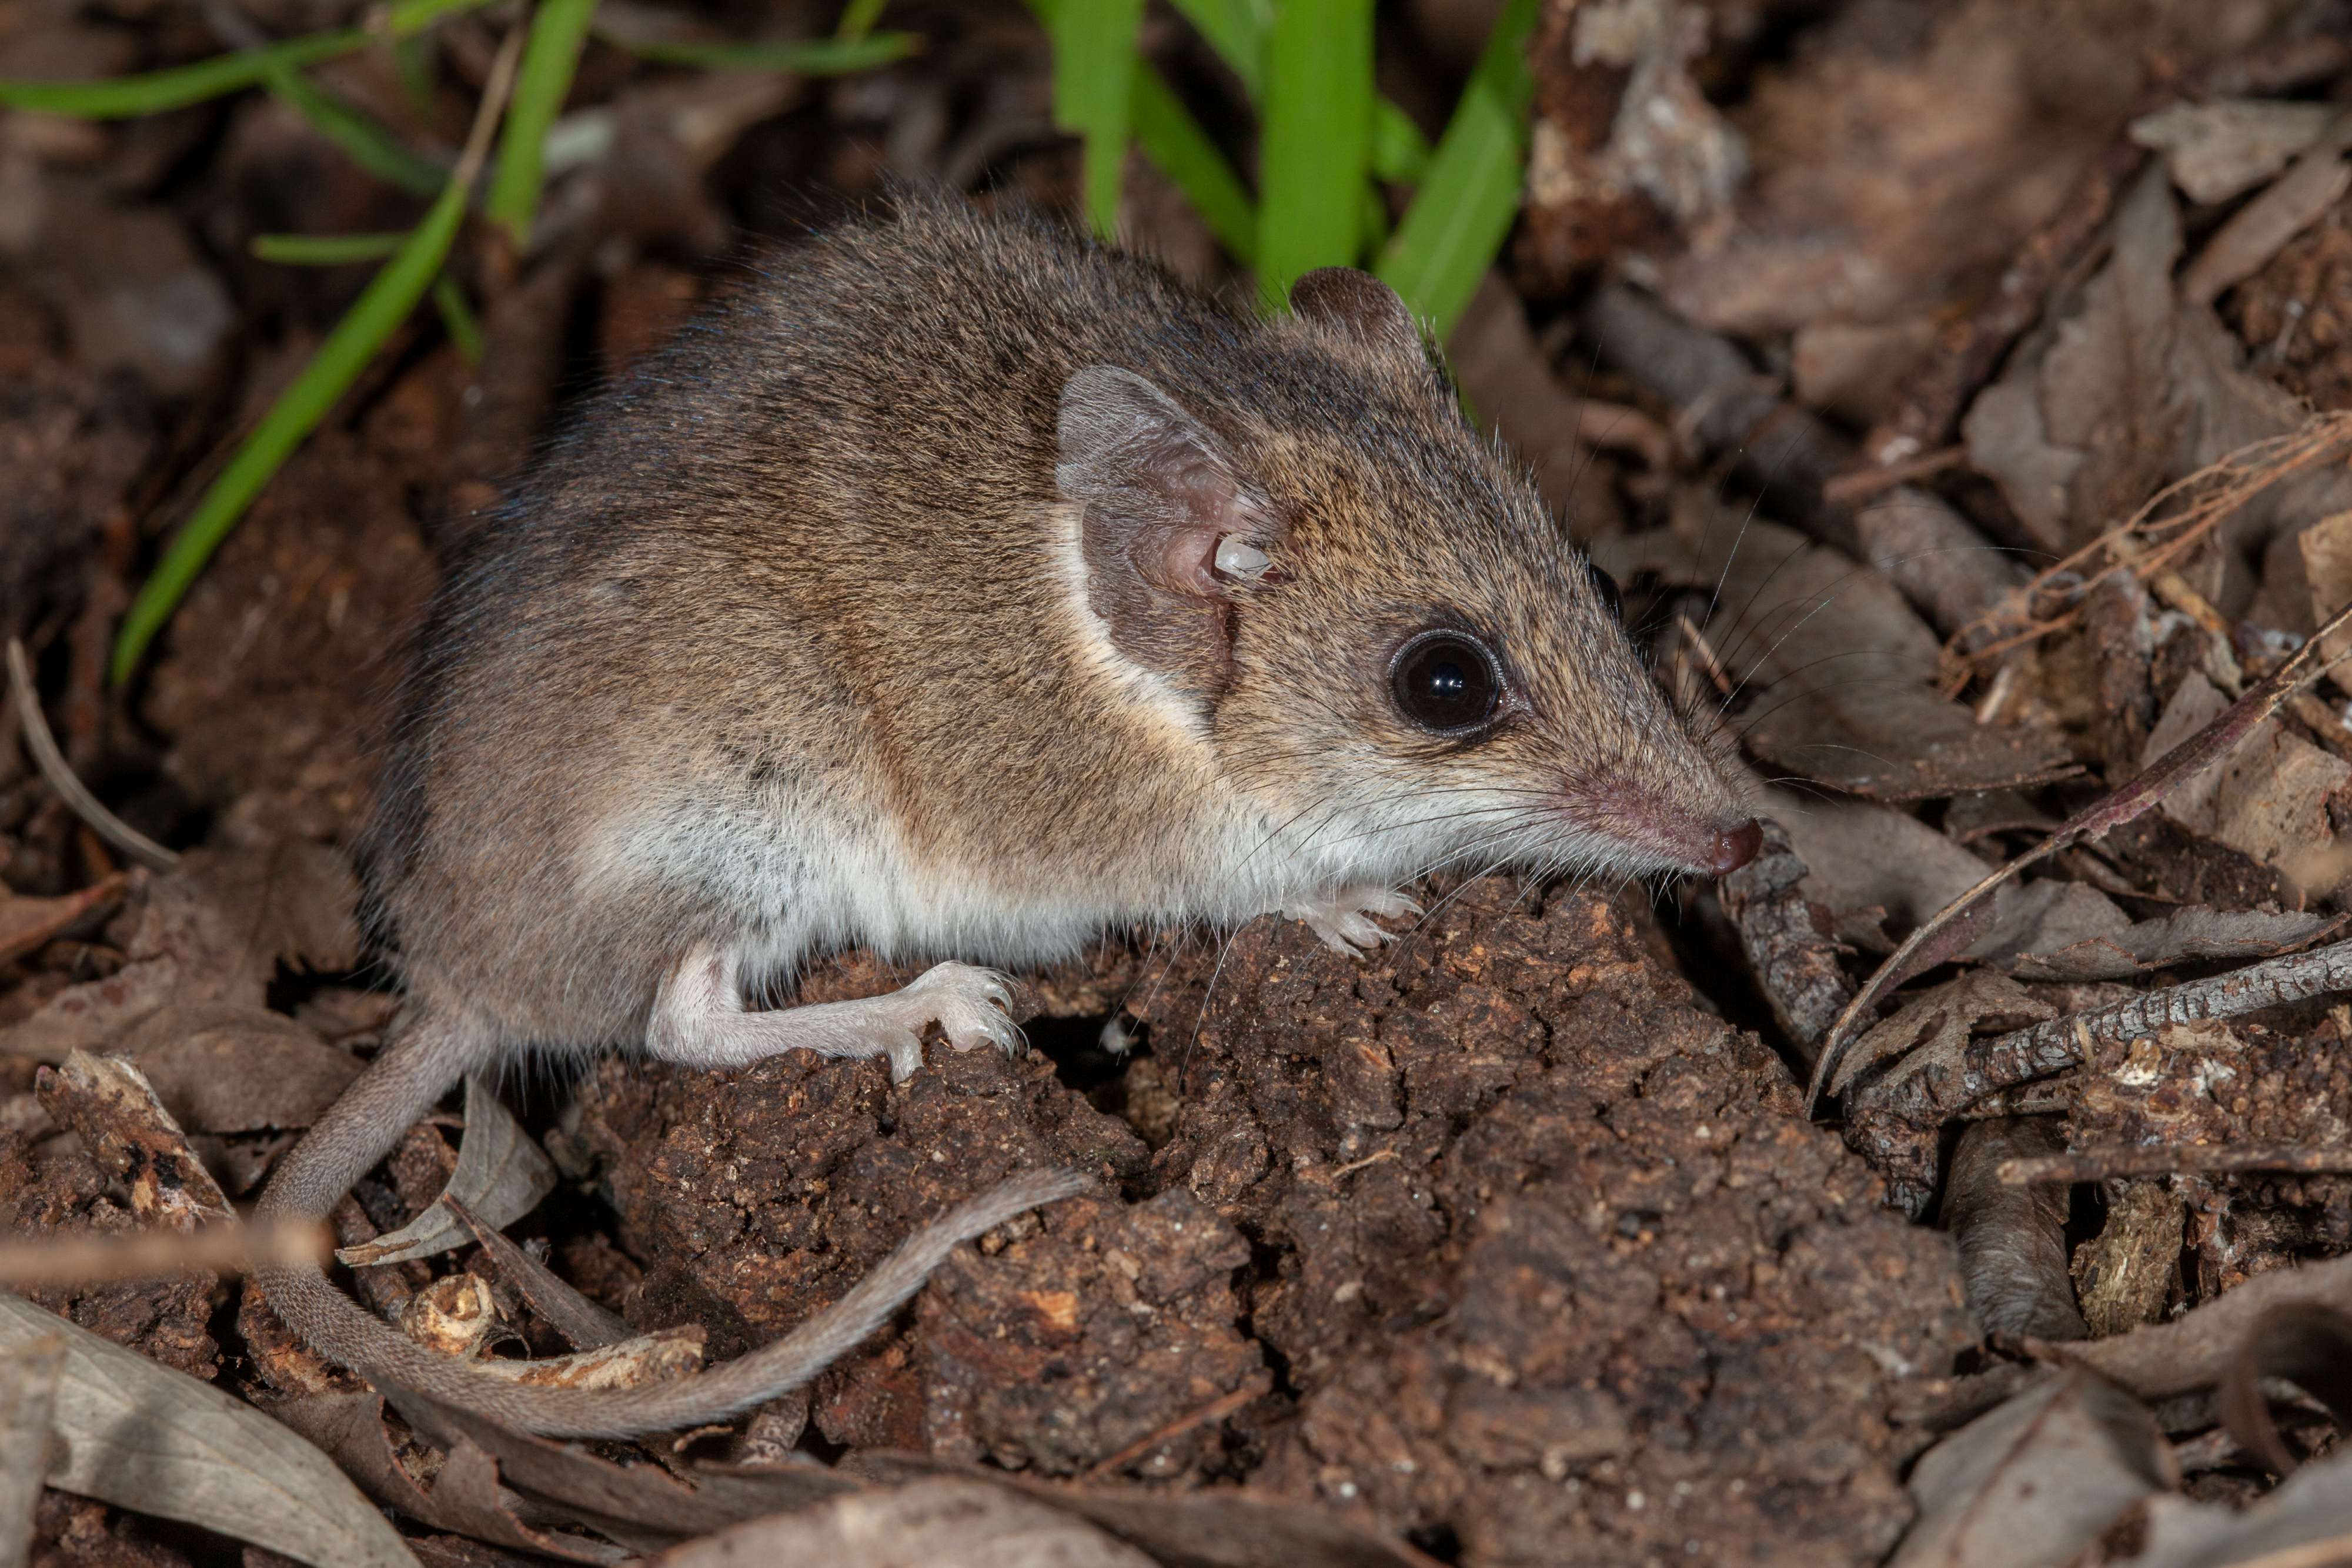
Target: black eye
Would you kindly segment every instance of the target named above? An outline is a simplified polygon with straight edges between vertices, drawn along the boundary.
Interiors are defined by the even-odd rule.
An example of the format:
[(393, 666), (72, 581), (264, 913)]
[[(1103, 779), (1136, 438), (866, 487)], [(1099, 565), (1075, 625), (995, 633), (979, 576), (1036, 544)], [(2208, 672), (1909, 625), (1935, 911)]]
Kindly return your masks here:
[(1494, 716), (1501, 688), (1495, 660), (1479, 643), (1464, 633), (1441, 630), (1423, 632), (1406, 643), (1393, 660), (1391, 679), (1392, 695), (1402, 714), (1415, 725), (1435, 735), (1456, 737), (1483, 727)]
[(1588, 560), (1588, 568), (1593, 586), (1613, 619), (1623, 622), (1623, 601), (1622, 592), (1613, 577), (1597, 564)]

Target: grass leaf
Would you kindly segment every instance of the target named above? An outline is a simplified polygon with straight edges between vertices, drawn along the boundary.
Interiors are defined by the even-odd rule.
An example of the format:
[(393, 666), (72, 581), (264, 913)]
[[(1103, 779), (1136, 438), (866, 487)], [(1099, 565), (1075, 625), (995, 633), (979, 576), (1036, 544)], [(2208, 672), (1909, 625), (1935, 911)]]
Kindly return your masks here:
[(1373, 115), (1373, 6), (1370, 0), (1284, 0), (1268, 37), (1262, 120), (1257, 270), (1261, 301), (1277, 308), (1296, 277), (1316, 267), (1356, 262), (1362, 235), (1362, 194), (1369, 173)]
[(1135, 139), (1145, 154), (1175, 183), (1229, 253), (1246, 266), (1255, 259), (1257, 218), (1248, 193), (1226, 159), (1152, 66), (1139, 57), (1136, 63), (1131, 110)]
[(837, 22), (835, 36), (839, 40), (853, 42), (865, 38), (873, 29), (889, 0), (849, 0)]
[(478, 366), (486, 348), (483, 333), (459, 284), (445, 270), (435, 281), (429, 292), (452, 344), (469, 366)]
[(538, 0), (484, 212), (492, 224), (503, 227), (518, 252), (527, 248), (543, 183), (545, 141), (566, 99), (585, 43), (597, 0)]
[(1417, 184), (1423, 179), (1432, 152), (1431, 144), (1410, 117), (1391, 101), (1382, 98), (1375, 105), (1370, 160), (1373, 172), (1381, 180), (1402, 184)]
[(0, 107), (85, 119), (112, 119), (143, 115), (180, 108), (264, 83), (276, 71), (297, 69), (361, 49), (376, 41), (409, 37), (444, 16), (488, 4), (489, 0), (409, 0), (386, 13), (382, 31), (354, 28), (321, 32), (255, 49), (236, 51), (160, 70), (85, 81), (0, 81)]
[(438, 277), (466, 215), (470, 189), (501, 117), (514, 69), (515, 50), (510, 41), (495, 59), (464, 155), (425, 215), (362, 292), (304, 369), (270, 406), (203, 496), (134, 599), (117, 636), (110, 660), (110, 679), (118, 685), (127, 680), (206, 561), (285, 460), (321, 421)]
[(1095, 234), (1108, 241), (1116, 232), (1125, 160), (1129, 141), (1143, 7), (1142, 0), (1055, 0), (1034, 7), (1045, 19), (1053, 43), (1053, 115), (1057, 129), (1082, 138), (1085, 205)]
[(1266, 35), (1274, 18), (1271, 0), (1173, 0), (1174, 7), (1195, 28), (1240, 80), (1246, 95), (1255, 102), (1262, 93)]
[(768, 42), (685, 42), (627, 37), (599, 28), (598, 38), (638, 58), (658, 63), (716, 69), (763, 70), (820, 76), (849, 74), (881, 68), (917, 52), (923, 42), (919, 35), (905, 32), (874, 33), (856, 38), (835, 37)]
[(430, 195), (438, 192), (447, 178), (446, 169), (407, 147), (390, 130), (352, 104), (290, 68), (278, 68), (267, 78), (270, 91), (302, 115), (310, 124), (366, 172), (413, 194)]
[(1518, 207), (1527, 149), (1526, 113), (1533, 89), (1525, 63), (1526, 42), (1538, 13), (1538, 0), (1508, 0), (1420, 182), (1420, 190), (1382, 255), (1376, 271), (1443, 337), (1456, 320), (1507, 233)]
[(258, 259), (284, 265), (328, 267), (380, 260), (395, 253), (407, 235), (396, 232), (314, 235), (296, 234), (273, 234), (255, 235), (248, 244), (249, 252)]

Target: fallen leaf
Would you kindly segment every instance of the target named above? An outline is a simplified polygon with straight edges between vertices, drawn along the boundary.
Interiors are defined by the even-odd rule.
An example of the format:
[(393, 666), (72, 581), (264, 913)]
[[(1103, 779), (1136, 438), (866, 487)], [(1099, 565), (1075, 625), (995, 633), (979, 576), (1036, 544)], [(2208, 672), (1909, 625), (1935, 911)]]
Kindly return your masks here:
[(2255, 1323), (2265, 1312), (2285, 1302), (2314, 1302), (2352, 1312), (2352, 1255), (2266, 1272), (2229, 1290), (2179, 1318), (2141, 1327), (2110, 1338), (2053, 1348), (2051, 1354), (2068, 1364), (2091, 1368), (2151, 1402), (2212, 1386), (2221, 1379)]
[(2274, 1377), (2295, 1385), (2325, 1405), (2341, 1431), (2352, 1423), (2352, 1315), (2318, 1302), (2292, 1302), (2270, 1309), (2252, 1322), (2218, 1390), (2216, 1406), (2231, 1437), (2280, 1476), (2293, 1475), (2302, 1461), (2288, 1449), (2272, 1417), (2260, 1385)]
[(357, 961), (357, 933), (352, 915), (357, 884), (341, 851), (299, 841), (247, 849), (190, 852), (172, 872), (147, 876), (122, 967), (108, 978), (68, 987), (28, 1018), (0, 1031), (0, 1053), (58, 1061), (73, 1050), (103, 1051), (166, 1006), (216, 1002), (261, 1009), (280, 962), (320, 969), (348, 968)]
[(824, 1562), (835, 1568), (929, 1568), (949, 1563), (959, 1568), (1156, 1568), (1155, 1560), (1076, 1516), (1003, 1488), (960, 1479), (934, 1478), (887, 1490), (847, 1495), (797, 1512), (750, 1521), (669, 1551), (653, 1561), (662, 1568), (750, 1568), (754, 1565)]
[(2076, 1373), (2043, 1380), (1943, 1439), (1919, 1458), (1908, 1484), (1920, 1515), (1892, 1560), (1889, 1568), (2058, 1568), (2093, 1542), (2132, 1504), (2176, 1486), (2168, 1446), (2150, 1413), (2125, 1391), (2095, 1375)]
[[(551, 1163), (478, 1074), (467, 1079), (465, 1135), (445, 1195), (457, 1197), (482, 1223), (500, 1228), (530, 1212), (554, 1186), (557, 1176)], [(339, 1260), (352, 1268), (432, 1256), (470, 1243), (474, 1234), (445, 1201), (439, 1199), (399, 1230), (338, 1252)]]
[(2343, 925), (2344, 918), (2311, 912), (2225, 911), (2200, 906), (2128, 925), (2121, 930), (2055, 947), (2020, 954), (2004, 966), (2022, 979), (2075, 981), (2137, 978), (2149, 971), (2180, 964), (2269, 957), (2326, 936)]
[[(2326, 801), (2352, 780), (2352, 767), (2291, 732), (2274, 718), (2265, 718), (2234, 748), (2183, 779), (2165, 797), (2164, 813), (2182, 826), (2269, 864), (2313, 857), (2334, 842)], [(2145, 758), (2150, 767), (2223, 712), (2230, 701), (2201, 674), (2191, 671), (2177, 687), (2149, 737)]]
[(0, 1568), (26, 1568), (44, 1478), (47, 1471), (55, 1402), (67, 1350), (62, 1335), (44, 1335), (18, 1343), (0, 1355)]
[(0, 964), (6, 964), (33, 952), (83, 922), (111, 909), (121, 900), (129, 883), (129, 873), (118, 872), (88, 888), (66, 896), (47, 898), (19, 896), (0, 888)]
[(1958, 1247), (1963, 1288), (1971, 1314), (1980, 1332), (2059, 1341), (2085, 1338), (2088, 1331), (2074, 1298), (2065, 1232), (2069, 1207), (2067, 1188), (2060, 1182), (2026, 1187), (2005, 1184), (1998, 1170), (2003, 1159), (2055, 1154), (2065, 1145), (2064, 1131), (2053, 1117), (2006, 1117), (1971, 1123), (1963, 1130), (1955, 1147), (1946, 1186), (1942, 1222)]
[(118, 1049), (137, 1061), (174, 1118), (194, 1131), (221, 1134), (308, 1127), (362, 1071), (364, 1064), (351, 1053), (329, 1046), (311, 1030), (276, 1011), (216, 1002), (165, 1008), (131, 1030)]
[(2134, 1532), (2144, 1543), (2135, 1555), (2102, 1559), (2111, 1568), (2336, 1568), (2352, 1559), (2352, 1450), (2344, 1450), (2298, 1471), (2275, 1490), (2243, 1508), (2168, 1496), (2150, 1497), (2139, 1510)]
[(189, 1231), (205, 1225), (236, 1223), (229, 1203), (138, 1067), (129, 1060), (76, 1051), (58, 1067), (43, 1069), (36, 1085), (43, 1104), (61, 1125), (71, 1126), (103, 1168), (128, 1186), (132, 1212), (145, 1222)]
[(2224, 202), (2272, 178), (2321, 135), (2335, 112), (2326, 104), (2237, 99), (2174, 104), (2132, 121), (2128, 132), (2137, 144), (2161, 152), (2173, 183), (2192, 201), (2208, 204)]
[(322, 1568), (416, 1568), (415, 1560), (390, 1524), (324, 1454), (261, 1412), (199, 1381), (112, 1343), (11, 1294), (0, 1293), (0, 1350), (15, 1350), (52, 1335), (62, 1336), (66, 1348), (52, 1415), (56, 1437), (45, 1479), (49, 1486), (151, 1515), (195, 1524)]

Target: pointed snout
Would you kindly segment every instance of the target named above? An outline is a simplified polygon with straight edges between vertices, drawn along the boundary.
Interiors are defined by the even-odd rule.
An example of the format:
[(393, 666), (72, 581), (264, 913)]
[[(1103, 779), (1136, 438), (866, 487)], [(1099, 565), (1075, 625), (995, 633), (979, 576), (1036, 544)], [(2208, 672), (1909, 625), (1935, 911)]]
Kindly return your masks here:
[(1717, 832), (1711, 841), (1706, 870), (1719, 878), (1737, 871), (1755, 859), (1762, 847), (1763, 832), (1760, 821), (1752, 819), (1738, 828)]

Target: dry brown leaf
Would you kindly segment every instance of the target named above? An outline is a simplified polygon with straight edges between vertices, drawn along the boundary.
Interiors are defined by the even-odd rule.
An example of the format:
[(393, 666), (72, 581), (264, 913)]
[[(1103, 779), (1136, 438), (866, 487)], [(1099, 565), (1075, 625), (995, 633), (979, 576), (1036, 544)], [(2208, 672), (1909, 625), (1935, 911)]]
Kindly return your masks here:
[(64, 1364), (67, 1344), (61, 1335), (41, 1335), (0, 1353), (0, 1568), (24, 1568), (28, 1560), (43, 1480), (47, 1471), (55, 1402)]
[(255, 1009), (265, 1006), (268, 988), (281, 962), (322, 969), (347, 968), (357, 961), (356, 929), (352, 915), (357, 886), (341, 852), (302, 841), (255, 848), (191, 852), (173, 872), (149, 876), (121, 968), (108, 978), (70, 987), (21, 1022), (0, 1031), (0, 1052), (58, 1061), (72, 1050), (104, 1051), (166, 1006), (217, 1002)]
[(2305, 1467), (2275, 1490), (2242, 1509), (2168, 1496), (2150, 1497), (2119, 1535), (2143, 1542), (2135, 1554), (2097, 1559), (2108, 1568), (2336, 1568), (2352, 1560), (2352, 1450), (2341, 1450), (2325, 1461)]
[(2079, 1373), (2039, 1383), (1939, 1442), (1920, 1458), (1908, 1483), (1920, 1512), (1889, 1568), (2057, 1568), (2099, 1538), (2122, 1512), (2145, 1498), (2171, 1490), (2179, 1482), (2163, 1434), (2147, 1410), (2123, 1390), (2096, 1376)]
[(2034, 1337), (2052, 1341), (2083, 1339), (2088, 1332), (2074, 1294), (2065, 1233), (2069, 1205), (2066, 1186), (2057, 1182), (2025, 1187), (2003, 1183), (1998, 1170), (2003, 1159), (2049, 1155), (2064, 1147), (2064, 1131), (2053, 1117), (2011, 1117), (1976, 1122), (1964, 1129), (1955, 1147), (1946, 1185), (1942, 1221), (1958, 1247), (1963, 1286), (1972, 1316), (1982, 1333)]
[[(557, 1177), (551, 1163), (478, 1074), (467, 1079), (465, 1135), (445, 1195), (454, 1195), (483, 1223), (500, 1228), (530, 1212), (553, 1187)], [(401, 1228), (361, 1245), (339, 1249), (338, 1258), (349, 1267), (394, 1262), (435, 1255), (471, 1242), (474, 1233), (444, 1201), (438, 1200)]]
[[(2242, 744), (2179, 784), (2162, 803), (2165, 814), (2182, 826), (2269, 864), (2308, 862), (2323, 854), (2335, 842), (2326, 801), (2352, 780), (2352, 766), (2299, 737), (2273, 717), (2256, 727)], [(2191, 672), (2175, 691), (2148, 737), (2145, 761), (2151, 766), (2224, 711), (2230, 701), (2200, 674)]]
[(222, 1134), (307, 1127), (362, 1071), (363, 1064), (350, 1053), (327, 1045), (313, 1030), (278, 1012), (228, 1003), (202, 1003), (164, 1009), (132, 1029), (117, 1049), (136, 1061), (176, 1121), (194, 1131)]
[(2325, 131), (2334, 111), (2326, 104), (2256, 99), (2219, 99), (2198, 103), (2177, 103), (2132, 121), (2128, 131), (2134, 141), (2163, 154), (2169, 176), (2183, 193), (2199, 204), (2218, 204), (2245, 192), (2274, 176)]
[(51, 898), (18, 896), (0, 887), (0, 964), (9, 963), (32, 952), (80, 924), (110, 910), (121, 900), (130, 881), (129, 873), (117, 873), (73, 894)]
[(1158, 1568), (1154, 1559), (1068, 1512), (1004, 1489), (972, 1480), (941, 1477), (919, 1480), (898, 1488), (845, 1496), (796, 1513), (755, 1520), (670, 1551), (654, 1561), (664, 1568), (751, 1568), (755, 1565), (822, 1562), (838, 1568), (929, 1568), (951, 1563), (958, 1568)]
[(46, 1478), (47, 1485), (148, 1514), (193, 1523), (323, 1568), (415, 1568), (415, 1561), (390, 1524), (324, 1454), (249, 1405), (91, 1333), (14, 1295), (0, 1292), (0, 1350), (13, 1349), (58, 1334), (67, 1347), (52, 1414), (56, 1437)]
[(2003, 967), (2022, 979), (2075, 981), (2137, 978), (2149, 971), (2178, 964), (2269, 957), (2330, 935), (2343, 924), (2342, 917), (2307, 912), (2223, 911), (2200, 906), (2128, 925), (2122, 929), (2054, 947), (2038, 947), (2019, 955)]

